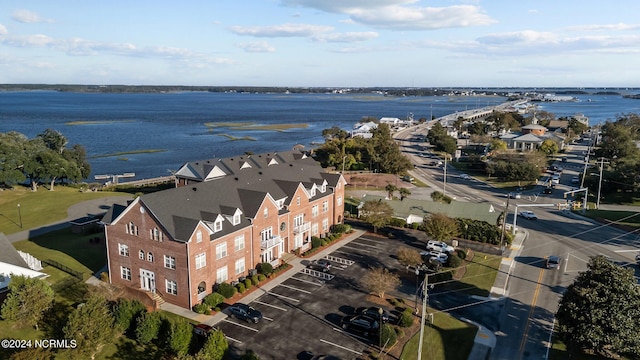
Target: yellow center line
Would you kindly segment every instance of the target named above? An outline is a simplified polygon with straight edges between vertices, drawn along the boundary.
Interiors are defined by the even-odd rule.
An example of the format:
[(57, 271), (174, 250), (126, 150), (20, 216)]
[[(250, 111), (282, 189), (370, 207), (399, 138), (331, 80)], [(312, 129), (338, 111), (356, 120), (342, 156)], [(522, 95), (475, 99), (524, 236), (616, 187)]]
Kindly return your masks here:
[(527, 342), (529, 328), (532, 316), (534, 311), (541, 287), (542, 277), (544, 273), (544, 269), (540, 269), (539, 275), (533, 297), (532, 302), (528, 316), (526, 322), (522, 339), (519, 350), (519, 359), (522, 359), (523, 354), (526, 342)]

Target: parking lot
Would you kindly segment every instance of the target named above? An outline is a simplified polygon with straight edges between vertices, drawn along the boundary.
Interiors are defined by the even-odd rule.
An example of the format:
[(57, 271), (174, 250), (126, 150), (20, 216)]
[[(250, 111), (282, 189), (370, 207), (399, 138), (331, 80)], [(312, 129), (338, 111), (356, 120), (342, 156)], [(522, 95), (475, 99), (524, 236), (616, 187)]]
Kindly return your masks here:
[[(229, 317), (215, 325), (224, 332), (234, 353), (240, 354), (249, 349), (253, 350), (263, 359), (300, 359), (305, 351), (318, 355), (328, 355), (341, 359), (355, 359), (364, 358), (365, 353), (370, 346), (370, 340), (343, 331), (339, 323), (344, 316), (353, 314), (356, 308), (364, 306), (378, 306), (361, 286), (360, 280), (370, 267), (384, 267), (398, 270), (404, 275), (407, 270), (394, 259), (398, 246), (405, 242), (409, 245), (424, 248), (424, 244), (411, 239), (390, 239), (369, 235), (363, 235), (349, 242), (336, 244), (332, 247), (330, 253), (325, 256), (332, 264), (330, 274), (335, 276), (329, 280), (301, 272), (297, 272), (270, 290), (256, 289), (260, 293), (250, 305), (262, 312), (264, 317), (259, 323), (255, 324)], [(402, 296), (408, 299), (413, 299), (416, 287), (415, 274), (401, 278), (403, 282), (396, 295)], [(395, 311), (390, 304), (384, 303), (383, 307), (393, 315)], [(303, 259), (301, 263), (305, 266), (309, 260)], [(321, 271), (315, 274), (323, 276)]]

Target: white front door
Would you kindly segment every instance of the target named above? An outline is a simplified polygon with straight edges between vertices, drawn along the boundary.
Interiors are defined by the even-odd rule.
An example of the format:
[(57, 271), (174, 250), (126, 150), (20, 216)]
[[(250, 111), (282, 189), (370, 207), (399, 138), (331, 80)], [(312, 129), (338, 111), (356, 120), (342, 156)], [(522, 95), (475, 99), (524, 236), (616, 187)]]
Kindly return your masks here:
[(147, 270), (141, 269), (140, 270), (141, 288), (147, 291), (155, 292), (155, 273)]
[(294, 249), (296, 249), (302, 246), (303, 242), (303, 234), (299, 233), (294, 235)]

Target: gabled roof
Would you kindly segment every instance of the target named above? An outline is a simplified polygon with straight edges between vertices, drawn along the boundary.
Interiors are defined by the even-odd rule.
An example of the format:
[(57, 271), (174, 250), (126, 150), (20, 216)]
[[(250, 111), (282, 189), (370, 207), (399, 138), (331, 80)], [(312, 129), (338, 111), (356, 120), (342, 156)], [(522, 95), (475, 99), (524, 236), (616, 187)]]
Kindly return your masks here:
[(535, 135), (531, 134), (526, 134), (524, 135), (523, 135), (513, 139), (513, 141), (525, 142), (536, 143), (541, 143), (543, 140), (539, 137)]

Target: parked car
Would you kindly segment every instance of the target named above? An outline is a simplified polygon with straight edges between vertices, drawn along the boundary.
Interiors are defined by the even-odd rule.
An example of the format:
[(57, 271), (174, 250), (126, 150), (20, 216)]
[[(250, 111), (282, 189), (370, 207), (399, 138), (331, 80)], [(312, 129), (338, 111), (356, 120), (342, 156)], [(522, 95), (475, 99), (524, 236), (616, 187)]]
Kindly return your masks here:
[(214, 330), (214, 328), (213, 327), (206, 324), (200, 323), (202, 324), (193, 325), (193, 330), (194, 334), (199, 335), (197, 336), (207, 337), (212, 330)]
[(533, 220), (537, 220), (537, 217), (534, 212), (530, 211), (522, 211), (518, 214), (522, 217), (526, 219)]
[(387, 323), (390, 319), (390, 315), (387, 311), (383, 309), (382, 315), (380, 315), (379, 310), (382, 308), (378, 307), (361, 307), (356, 309), (356, 314), (358, 314), (366, 316), (375, 319), (382, 319), (382, 323)]
[(571, 183), (574, 184), (576, 184), (580, 182), (580, 180), (579, 176), (573, 176), (571, 179)]
[(248, 322), (258, 323), (263, 317), (262, 313), (254, 308), (246, 304), (241, 303), (237, 303), (229, 307), (229, 312), (230, 310), (231, 315), (238, 319), (244, 320)]
[(560, 182), (560, 176), (556, 174), (554, 174), (551, 179), (551, 184), (559, 184)]
[(548, 187), (543, 190), (543, 194), (552, 194), (553, 192), (553, 188), (549, 187)]
[(412, 176), (404, 175), (406, 176), (403, 176), (402, 180), (408, 182), (412, 183), (416, 181), (415, 180)]
[(434, 260), (440, 262), (441, 264), (445, 264), (447, 262), (448, 258), (448, 254), (443, 252), (435, 251), (424, 251), (420, 253), (421, 256), (425, 262), (432, 261)]
[(640, 264), (640, 254), (637, 254), (635, 257), (636, 262), (639, 266)]
[(460, 173), (459, 177), (464, 180), (469, 180), (472, 178), (467, 174), (463, 174), (465, 173), (461, 174)]
[(521, 199), (521, 193), (519, 192), (510, 192), (508, 195), (509, 198), (514, 199)]
[(329, 272), (331, 268), (331, 263), (329, 260), (324, 259), (320, 259), (316, 260), (310, 261), (307, 267), (313, 270), (325, 272)]
[(455, 248), (442, 241), (430, 240), (427, 243), (427, 250), (434, 251), (438, 252), (451, 253), (456, 250), (455, 249)]
[(352, 333), (356, 333), (365, 337), (369, 338), (374, 337), (378, 335), (379, 327), (378, 321), (373, 318), (367, 316), (361, 315), (353, 315), (349, 316), (345, 316), (341, 321), (341, 327), (346, 330)]
[(428, 164), (431, 166), (439, 166), (443, 165), (442, 161), (438, 161), (440, 160), (436, 161), (433, 161)]
[(557, 256), (552, 255), (548, 257), (546, 261), (546, 268), (549, 269), (558, 269), (560, 268), (561, 258)]

